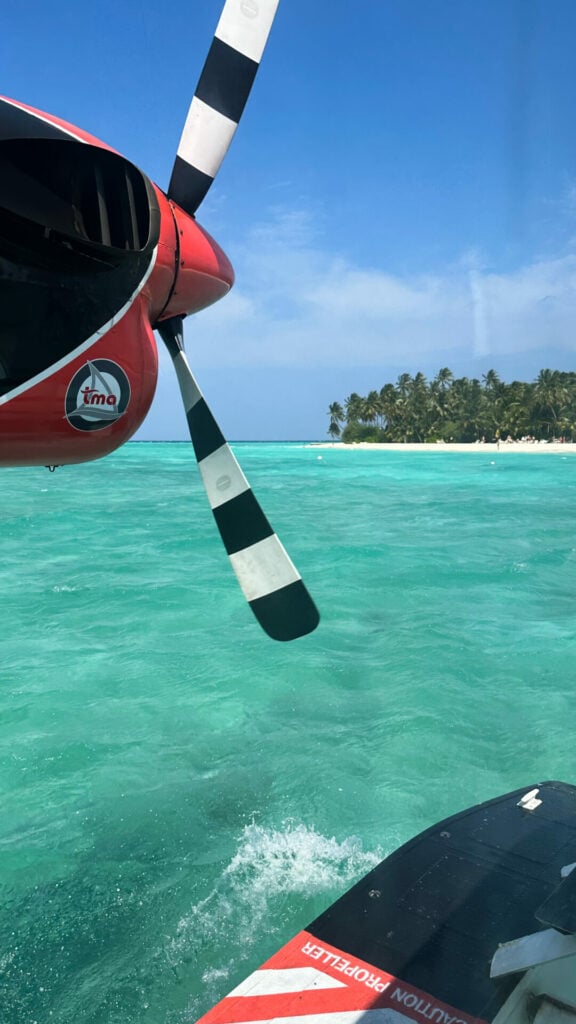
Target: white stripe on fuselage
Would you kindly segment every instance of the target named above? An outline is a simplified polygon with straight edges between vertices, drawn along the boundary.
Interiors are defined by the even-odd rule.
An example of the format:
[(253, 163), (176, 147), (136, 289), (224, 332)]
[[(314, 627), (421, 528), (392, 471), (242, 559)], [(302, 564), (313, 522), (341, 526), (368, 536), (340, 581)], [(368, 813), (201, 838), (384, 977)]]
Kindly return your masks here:
[(6, 103), (28, 115), (37, 119), (57, 130), (62, 132), (77, 140), (86, 144), (89, 144), (87, 140), (75, 132), (59, 123), (57, 123), (49, 117), (28, 107), (6, 97), (0, 97), (0, 101)]
[(228, 998), (239, 996), (248, 997), (266, 995), (272, 995), (314, 990), (346, 987), (346, 983), (324, 973), (313, 967), (301, 967), (299, 968), (273, 969), (260, 969), (245, 980), (229, 994)]
[[(241, 1024), (414, 1024), (413, 1018), (408, 1017), (391, 1008), (382, 1008), (378, 1009), (363, 1009), (322, 1013), (316, 1013), (309, 1015), (285, 1016), (279, 1013), (272, 1017), (259, 1018), (248, 1021), (243, 1020)], [(219, 1024), (236, 1024), (237, 1019), (232, 1009), (229, 1014), (220, 1013), (223, 1004), (218, 1004), (219, 1015), (218, 1020)]]
[(99, 328), (87, 339), (61, 359), (52, 364), (46, 369), (0, 398), (0, 406), (17, 397), (32, 387), (40, 383), (74, 360), (93, 345), (121, 320), (131, 307), (138, 295), (142, 290), (154, 268), (157, 255), (157, 245), (151, 255), (151, 262), (145, 274), (128, 300), (108, 321)]

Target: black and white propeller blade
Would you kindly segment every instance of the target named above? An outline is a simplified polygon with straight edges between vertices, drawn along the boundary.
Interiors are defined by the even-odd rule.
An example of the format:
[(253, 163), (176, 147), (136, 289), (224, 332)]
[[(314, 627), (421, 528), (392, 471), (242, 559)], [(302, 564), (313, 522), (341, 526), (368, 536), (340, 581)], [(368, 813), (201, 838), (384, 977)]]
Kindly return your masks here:
[[(156, 325), (173, 360), (186, 412), (190, 434), (205, 489), (226, 550), (245, 597), (262, 628), (273, 639), (287, 641), (305, 635), (315, 629), (319, 621), (319, 614), (298, 572), (264, 514), (195, 381), (184, 352), (182, 317), (173, 317)], [(179, 145), (167, 196), (193, 217), (218, 172), (244, 110), (280, 0), (226, 0), (214, 38), (192, 101)]]
[(282, 641), (295, 639), (314, 630), (319, 623), (319, 614), (298, 572), (268, 521), (199, 389), (188, 363), (183, 346), (183, 322), (181, 317), (174, 317), (157, 325), (174, 363), (186, 412), (190, 434), (203, 482), (221, 537), (243, 593), (260, 625), (271, 638)]
[(276, 12), (279, 0), (228, 0), (225, 4), (201, 75), (188, 114), (180, 141), (167, 195), (188, 213), (193, 216), (209, 189), (227, 152), (246, 104)]

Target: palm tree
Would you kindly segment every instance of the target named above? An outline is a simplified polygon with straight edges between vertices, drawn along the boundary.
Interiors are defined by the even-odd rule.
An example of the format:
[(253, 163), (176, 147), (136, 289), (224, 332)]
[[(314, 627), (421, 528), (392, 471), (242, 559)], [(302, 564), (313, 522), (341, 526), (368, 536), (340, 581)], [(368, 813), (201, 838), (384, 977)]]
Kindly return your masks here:
[(537, 414), (541, 427), (545, 427), (548, 437), (552, 426), (554, 435), (557, 435), (557, 424), (570, 397), (569, 391), (559, 371), (553, 371), (549, 369), (542, 369), (539, 373), (534, 385), (534, 396)]
[(430, 430), (430, 420), (431, 402), (430, 404), (426, 377), (419, 371), (411, 381), (408, 389), (407, 410), (407, 418), (409, 430), (413, 440), (420, 442), (424, 441)]
[(498, 394), (501, 388), (501, 382), (498, 374), (495, 370), (491, 369), (486, 372), (488, 373), (481, 375), (485, 386), (485, 390), (491, 394)]
[(502, 424), (504, 404), (503, 397), (505, 388), (495, 370), (491, 369), (481, 376), (484, 384), (482, 395), (481, 417), (482, 423), (482, 433), (490, 436), (499, 438), (502, 431)]
[(397, 384), (397, 388), (399, 393), (402, 398), (407, 398), (410, 392), (410, 388), (412, 381), (411, 375), (408, 373), (403, 373), (398, 377)]
[(530, 413), (532, 404), (531, 391), (531, 386), (523, 382), (514, 381), (509, 385), (505, 385), (503, 402), (501, 426), (502, 432), (516, 438), (524, 436), (530, 433)]
[(363, 420), (368, 423), (376, 423), (380, 421), (382, 413), (379, 393), (375, 390), (371, 390), (364, 401), (363, 416)]
[(572, 437), (576, 432), (576, 372), (541, 370), (535, 382), (529, 383), (514, 381), (509, 384), (502, 382), (495, 370), (489, 370), (482, 379), (454, 378), (449, 368), (442, 368), (429, 385), (423, 373), (399, 375), (396, 384), (386, 383), (379, 392), (371, 391), (365, 398), (353, 392), (345, 401), (345, 412), (337, 402), (329, 407), (330, 423), (328, 431), (332, 437), (340, 437), (340, 425), (345, 418), (347, 422), (342, 435), (344, 440), (375, 440), (384, 429), (386, 439), (394, 441), (421, 441), (433, 437), (442, 437), (446, 440), (469, 442), (484, 436), (491, 438), (509, 433), (516, 438), (525, 434)]
[(341, 433), (341, 428), (340, 424), (345, 421), (345, 413), (339, 402), (332, 402), (329, 407), (328, 414), (330, 417), (330, 423), (328, 429), (329, 435), (334, 439), (339, 437)]
[[(445, 367), (440, 369), (433, 380), (430, 385), (430, 397), (436, 413), (438, 421), (444, 420), (446, 416), (446, 400), (450, 390), (451, 385), (454, 379), (453, 373), (449, 368)], [(437, 425), (440, 427), (440, 421)]]
[(448, 390), (454, 378), (452, 371), (446, 367), (439, 370), (433, 382), (437, 387), (439, 392), (443, 393)]
[(379, 399), (382, 415), (385, 421), (385, 429), (393, 434), (399, 415), (399, 398), (397, 390), (393, 384), (388, 383), (380, 390)]
[(357, 422), (362, 419), (363, 405), (364, 401), (361, 396), (354, 392), (349, 395), (345, 400), (346, 417), (347, 423)]
[(462, 378), (454, 379), (446, 398), (446, 419), (443, 428), (444, 439), (466, 442), (473, 441), (487, 432), (483, 416), (484, 398), (480, 382), (476, 379)]

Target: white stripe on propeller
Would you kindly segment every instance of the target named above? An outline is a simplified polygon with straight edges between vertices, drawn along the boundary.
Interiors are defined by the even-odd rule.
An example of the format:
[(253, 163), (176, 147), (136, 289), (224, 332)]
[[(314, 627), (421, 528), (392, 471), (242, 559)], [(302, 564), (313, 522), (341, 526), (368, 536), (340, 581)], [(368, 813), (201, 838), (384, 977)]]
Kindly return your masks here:
[(279, 0), (228, 0), (225, 4), (215, 32), (216, 37), (254, 62), (259, 63), (265, 47), (278, 6)]
[(280, 0), (228, 0), (225, 4), (189, 110), (179, 144), (167, 195), (191, 215), (195, 213), (216, 175), (228, 149), (246, 104)]
[(188, 164), (213, 179), (217, 172), (226, 154), (237, 127), (236, 123), (203, 102), (195, 96), (192, 101), (178, 148), (177, 155)]

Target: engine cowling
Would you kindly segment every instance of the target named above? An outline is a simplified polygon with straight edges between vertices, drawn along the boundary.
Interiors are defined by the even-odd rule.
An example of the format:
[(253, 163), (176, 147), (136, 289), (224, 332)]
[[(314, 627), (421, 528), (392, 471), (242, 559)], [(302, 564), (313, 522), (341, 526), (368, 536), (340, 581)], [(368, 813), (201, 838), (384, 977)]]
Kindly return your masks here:
[(233, 284), (233, 270), (223, 251), (197, 223), (172, 202), (132, 163), (80, 130), (10, 101), (0, 101), (0, 465), (60, 464), (85, 461), (107, 454), (130, 438), (142, 423), (154, 396), (159, 361), (152, 327), (161, 319), (196, 312), (221, 298)]

